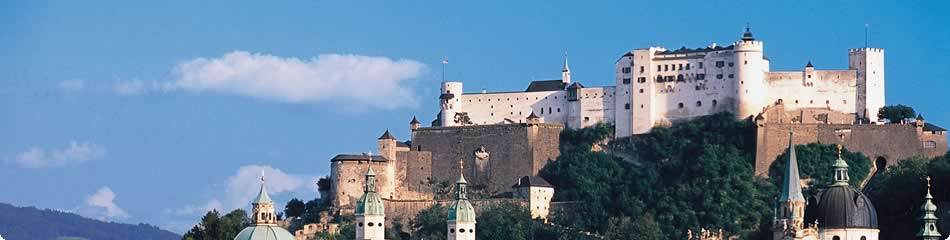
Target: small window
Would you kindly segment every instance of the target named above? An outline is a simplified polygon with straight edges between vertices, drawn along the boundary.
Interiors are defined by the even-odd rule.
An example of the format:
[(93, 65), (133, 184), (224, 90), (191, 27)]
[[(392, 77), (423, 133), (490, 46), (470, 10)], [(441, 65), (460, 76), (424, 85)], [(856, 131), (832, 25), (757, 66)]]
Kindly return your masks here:
[(455, 229), (454, 228), (450, 228), (449, 232), (452, 233), (456, 232), (455, 231)]
[(640, 106), (641, 109), (645, 107), (644, 106), (642, 103)]
[(561, 109), (559, 108), (557, 108), (557, 112), (561, 112)]
[(640, 68), (639, 72), (642, 73), (645, 71), (644, 66), (640, 66)]
[(657, 66), (657, 71), (662, 71), (662, 66), (658, 65)]
[(683, 64), (679, 64), (678, 66), (678, 70), (683, 70)]
[(745, 62), (744, 60), (744, 65), (748, 64), (748, 63), (747, 59)]
[(630, 108), (630, 104), (628, 103), (626, 104), (625, 105), (625, 109), (629, 110)]
[(697, 101), (696, 104), (697, 107), (701, 107), (702, 106), (702, 102), (701, 101)]
[(722, 79), (723, 78), (723, 74), (717, 74), (716, 77), (718, 79)]
[(734, 65), (734, 63), (733, 62), (729, 62), (728, 65), (729, 67), (733, 67)]
[(731, 79), (734, 78), (734, 74), (729, 74), (728, 77), (729, 78)]
[(717, 104), (717, 100), (712, 100), (712, 104), (714, 108)]
[(687, 70), (690, 70), (691, 65), (689, 64), (691, 63), (687, 63), (685, 66), (686, 71)]
[(834, 236), (833, 239), (834, 240), (840, 240), (842, 239), (838, 236)]
[(683, 107), (684, 109), (684, 104), (682, 103), (678, 103), (678, 108), (682, 109)]
[(631, 82), (630, 78), (623, 78), (622, 80), (622, 84), (626, 84), (624, 85), (630, 84), (630, 80)]
[(644, 89), (640, 88), (642, 89), (639, 89), (639, 93), (644, 93)]
[(664, 71), (669, 71), (669, 65), (664, 65)]
[(584, 121), (589, 121), (589, 117), (584, 117)]
[(373, 227), (374, 225), (375, 224), (371, 222), (367, 224), (369, 227)]
[(717, 68), (721, 68), (725, 66), (725, 62), (723, 61), (717, 61), (715, 64), (715, 65)]
[(704, 62), (698, 62), (698, 67), (699, 69), (703, 69), (704, 64), (702, 63)]

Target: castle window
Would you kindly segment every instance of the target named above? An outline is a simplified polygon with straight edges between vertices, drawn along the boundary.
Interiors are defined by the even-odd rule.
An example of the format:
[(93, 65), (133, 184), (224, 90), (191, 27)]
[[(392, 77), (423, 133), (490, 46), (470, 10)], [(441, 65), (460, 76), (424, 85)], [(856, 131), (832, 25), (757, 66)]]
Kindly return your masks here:
[(642, 89), (639, 89), (639, 93), (644, 93), (644, 89), (640, 88)]
[(834, 240), (840, 240), (842, 239), (838, 236), (834, 236), (833, 239)]
[(589, 121), (589, 117), (584, 117), (584, 121)]
[(749, 63), (748, 62), (747, 59), (745, 62), (744, 60), (744, 65)]
[(843, 100), (843, 104), (847, 104), (847, 100)]
[(540, 108), (540, 114), (542, 114), (543, 116), (544, 112), (544, 108), (542, 108), (544, 107)]
[(807, 78), (811, 79), (809, 78), (813, 77), (811, 75), (807, 75)]
[(645, 107), (644, 106), (642, 103), (640, 106), (641, 109)]
[(795, 100), (795, 104), (798, 104), (799, 102), (799, 100)]
[(923, 144), (923, 148), (936, 148), (937, 145), (935, 141), (924, 141)]
[(456, 232), (455, 231), (455, 229), (454, 228), (450, 228), (449, 232), (452, 233)]
[(732, 79), (730, 78), (734, 78), (734, 74), (730, 74), (729, 73), (728, 78)]
[(728, 65), (729, 67), (733, 67), (734, 65), (734, 63), (733, 62), (729, 62)]
[(510, 108), (513, 108), (513, 105), (510, 105)]
[(552, 113), (551, 109), (553, 108), (549, 107), (548, 110), (549, 115), (551, 113)]
[(718, 79), (722, 79), (723, 78), (723, 74), (717, 74), (716, 77)]
[(662, 71), (662, 66), (658, 65), (657, 64), (657, 69), (658, 73), (660, 71)]
[(697, 101), (696, 104), (697, 107), (701, 107), (702, 106), (702, 102), (701, 101)]
[(669, 71), (669, 65), (664, 65), (664, 71)]
[(657, 75), (656, 80), (656, 82), (663, 82), (664, 79), (661, 75)]
[(705, 74), (696, 74), (696, 79), (699, 80), (704, 80), (705, 78)]
[(698, 62), (698, 67), (699, 69), (703, 69), (703, 62)]
[(640, 83), (645, 83), (646, 81), (646, 77), (638, 77), (637, 82)]
[(686, 70), (690, 70), (690, 63), (687, 63), (685, 68)]
[(678, 102), (678, 108), (682, 109), (683, 107), (684, 109), (684, 105), (681, 101), (679, 104)]
[(490, 109), (493, 109), (493, 105), (490, 105)]
[(683, 70), (683, 64), (679, 64), (678, 66), (678, 70)]
[(676, 81), (681, 82), (685, 81), (685, 79), (683, 75), (681, 74), (680, 73), (677, 77)]
[(715, 66), (718, 68), (723, 68), (721, 67), (725, 66), (725, 62), (723, 61), (716, 61)]
[(561, 109), (559, 108), (557, 108), (557, 112), (561, 112)]
[(420, 145), (418, 146), (417, 147), (417, 151), (421, 151), (421, 145)]
[(361, 221), (358, 225), (359, 227), (363, 227), (364, 223), (362, 222)]
[(809, 104), (813, 104), (814, 102), (814, 100), (810, 100)]
[(826, 100), (826, 104), (830, 104), (830, 100)]
[(643, 73), (645, 70), (644, 66), (640, 66), (640, 71), (638, 72)]
[(630, 80), (631, 82), (630, 78), (623, 78), (622, 80), (622, 84), (626, 84), (624, 85), (630, 84)]
[(712, 100), (712, 104), (714, 108), (717, 104), (717, 100)]
[(626, 104), (625, 105), (625, 109), (629, 110), (630, 108), (630, 104), (628, 103)]

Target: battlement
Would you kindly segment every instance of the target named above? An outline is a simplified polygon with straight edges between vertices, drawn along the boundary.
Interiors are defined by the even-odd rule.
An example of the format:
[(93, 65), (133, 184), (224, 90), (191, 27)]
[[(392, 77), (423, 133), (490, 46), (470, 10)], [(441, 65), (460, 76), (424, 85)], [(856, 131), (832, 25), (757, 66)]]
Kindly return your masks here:
[(848, 53), (859, 52), (878, 52), (883, 53), (885, 49), (881, 48), (852, 48), (848, 50), (850, 52)]

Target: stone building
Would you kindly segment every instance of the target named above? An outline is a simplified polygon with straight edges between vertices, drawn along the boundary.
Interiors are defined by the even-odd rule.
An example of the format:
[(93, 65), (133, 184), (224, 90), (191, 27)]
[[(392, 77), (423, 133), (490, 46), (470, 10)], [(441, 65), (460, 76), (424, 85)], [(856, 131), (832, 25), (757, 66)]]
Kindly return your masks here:
[(873, 169), (882, 170), (904, 159), (915, 156), (932, 157), (942, 156), (948, 149), (946, 129), (924, 121), (921, 115), (915, 121), (908, 123), (882, 124), (853, 124), (856, 120), (854, 115), (825, 108), (805, 108), (789, 109), (784, 101), (777, 101), (756, 117), (755, 121), (757, 129), (756, 136), (755, 173), (761, 176), (766, 176), (773, 161), (788, 148), (789, 138), (787, 131), (792, 128), (796, 134), (793, 144), (804, 144), (816, 142), (827, 144), (841, 144), (851, 151), (862, 153), (874, 161)]
[(528, 202), (528, 206), (532, 219), (542, 219), (546, 221), (550, 211), (550, 204), (554, 194), (554, 187), (542, 178), (534, 176), (524, 176), (517, 181), (519, 182), (511, 187), (514, 189), (514, 197), (520, 199), (526, 199)]
[(810, 62), (801, 69), (790, 71), (770, 71), (770, 61), (765, 55), (763, 42), (755, 39), (748, 28), (740, 39), (727, 46), (712, 45), (693, 49), (684, 47), (674, 50), (658, 47), (641, 48), (625, 53), (616, 61), (614, 86), (588, 87), (572, 80), (566, 56), (560, 79), (532, 81), (525, 91), (501, 92), (486, 91), (465, 93), (462, 82), (442, 82), (440, 99), (441, 110), (433, 125), (440, 126), (462, 126), (522, 122), (532, 112), (547, 122), (562, 123), (571, 128), (580, 128), (594, 125), (601, 122), (614, 123), (617, 137), (646, 133), (654, 126), (662, 126), (720, 112), (733, 112), (740, 118), (754, 117), (772, 102), (785, 101), (789, 110), (809, 108), (826, 108), (873, 122), (878, 121), (876, 111), (884, 105), (884, 50), (877, 48), (860, 48), (848, 50), (848, 69), (834, 70), (819, 70)]
[[(545, 164), (556, 159), (559, 155), (560, 133), (565, 126), (555, 123), (544, 123), (541, 118), (526, 118), (520, 123), (450, 127), (421, 127), (415, 118), (410, 122), (411, 136), (410, 141), (399, 141), (388, 130), (377, 140), (378, 154), (340, 154), (331, 159), (330, 189), (328, 198), (336, 208), (347, 212), (352, 210), (356, 201), (363, 193), (362, 179), (371, 166), (377, 176), (378, 194), (387, 205), (403, 206), (397, 211), (399, 217), (413, 216), (423, 206), (428, 206), (440, 199), (443, 184), (457, 178), (456, 174), (462, 169), (467, 176), (470, 196), (476, 195), (480, 198), (489, 198), (511, 192), (511, 185), (516, 183), (523, 176), (535, 176)], [(474, 198), (473, 204), (490, 204)], [(462, 159), (465, 164), (463, 169), (457, 164)]]

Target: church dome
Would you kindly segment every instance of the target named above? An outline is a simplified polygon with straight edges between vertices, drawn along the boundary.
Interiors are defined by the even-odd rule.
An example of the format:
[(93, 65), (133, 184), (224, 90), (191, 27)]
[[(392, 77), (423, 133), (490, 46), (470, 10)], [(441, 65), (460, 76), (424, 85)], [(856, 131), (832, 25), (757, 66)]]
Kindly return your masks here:
[(250, 226), (242, 230), (233, 240), (293, 240), (296, 238), (290, 233), (281, 227), (269, 225), (259, 225), (255, 226)]
[(458, 222), (476, 222), (476, 215), (473, 207), (469, 201), (463, 199), (455, 201), (452, 205), (448, 210), (448, 220)]
[(878, 225), (878, 220), (875, 208), (868, 197), (855, 188), (847, 185), (841, 186), (834, 186), (823, 191), (820, 195), (820, 199), (818, 205), (817, 219), (820, 228), (832, 229), (855, 228), (877, 229)]
[[(384, 204), (380, 196), (376, 192), (376, 180), (375, 178), (376, 174), (370, 167), (365, 175), (366, 179), (366, 186), (364, 186), (364, 195), (358, 200), (355, 212), (356, 215), (384, 215)], [(388, 134), (388, 129), (384, 136)]]

